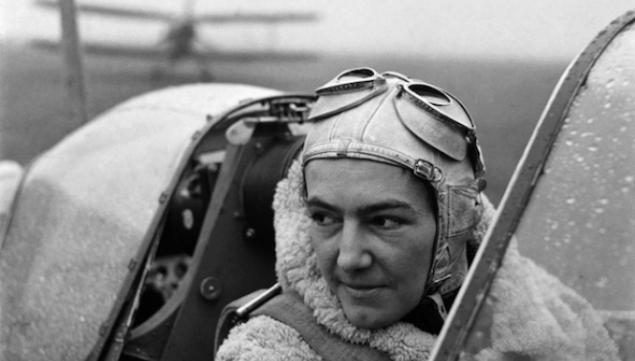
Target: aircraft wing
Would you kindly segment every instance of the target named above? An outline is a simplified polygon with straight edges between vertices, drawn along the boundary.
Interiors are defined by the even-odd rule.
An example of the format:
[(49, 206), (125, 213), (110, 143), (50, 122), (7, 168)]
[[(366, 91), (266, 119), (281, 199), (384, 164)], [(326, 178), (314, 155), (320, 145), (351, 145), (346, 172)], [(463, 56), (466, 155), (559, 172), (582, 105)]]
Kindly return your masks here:
[[(76, 7), (78, 11), (88, 13), (118, 17), (141, 19), (145, 19), (165, 21), (173, 20), (175, 18), (171, 14), (154, 10), (150, 11), (141, 9), (137, 9), (118, 7), (105, 6), (93, 4), (84, 4), (78, 3)], [(40, 6), (50, 8), (59, 8), (59, 4), (58, 1), (48, 0), (36, 0), (35, 3)]]
[[(150, 58), (164, 55), (165, 53), (161, 47), (143, 47), (127, 45), (107, 43), (94, 43), (82, 42), (82, 49), (87, 54), (94, 55), (141, 58)], [(58, 41), (54, 41), (43, 39), (36, 39), (31, 41), (32, 45), (38, 48), (49, 51), (59, 51), (63, 45)]]
[[(230, 23), (265, 23), (272, 24), (286, 22), (308, 22), (317, 20), (317, 14), (309, 12), (274, 12), (270, 13), (240, 12), (235, 13), (217, 14), (206, 14), (195, 17), (195, 21), (201, 23), (225, 24)], [(92, 4), (84, 4), (80, 3), (76, 5), (77, 10), (82, 12), (117, 17), (166, 21), (174, 20), (174, 16), (170, 13), (153, 10), (152, 11), (138, 8), (117, 7)], [(35, 0), (35, 3), (40, 6), (50, 8), (59, 8), (59, 2), (54, 0)]]
[(317, 20), (318, 16), (314, 13), (308, 12), (286, 12), (264, 13), (250, 13), (236, 12), (238, 13), (218, 14), (209, 14), (197, 16), (195, 17), (195, 21), (201, 23), (221, 24), (230, 23), (266, 23), (271, 24), (293, 22), (309, 22)]
[[(232, 50), (210, 49), (202, 51), (196, 51), (195, 56), (213, 61), (253, 62), (256, 61), (298, 61), (315, 59), (317, 56), (313, 53), (296, 51), (290, 52), (284, 51), (252, 50)], [(82, 42), (82, 48), (85, 53), (89, 55), (121, 57), (157, 59), (166, 58), (168, 55), (168, 49), (164, 46), (141, 46), (110, 43), (102, 43)], [(61, 47), (61, 42), (42, 39), (36, 39), (31, 42), (35, 47), (49, 51), (59, 51)]]

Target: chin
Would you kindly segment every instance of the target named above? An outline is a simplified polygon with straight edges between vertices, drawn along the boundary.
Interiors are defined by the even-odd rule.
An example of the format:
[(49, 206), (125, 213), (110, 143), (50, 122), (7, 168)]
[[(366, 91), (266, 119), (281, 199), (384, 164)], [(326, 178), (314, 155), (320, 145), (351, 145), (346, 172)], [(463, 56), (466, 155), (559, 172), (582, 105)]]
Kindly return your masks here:
[(346, 317), (350, 323), (359, 328), (370, 329), (376, 329), (381, 328), (387, 326), (392, 323), (380, 314), (379, 314), (377, 310), (370, 310), (353, 306), (348, 307), (344, 306), (344, 312)]

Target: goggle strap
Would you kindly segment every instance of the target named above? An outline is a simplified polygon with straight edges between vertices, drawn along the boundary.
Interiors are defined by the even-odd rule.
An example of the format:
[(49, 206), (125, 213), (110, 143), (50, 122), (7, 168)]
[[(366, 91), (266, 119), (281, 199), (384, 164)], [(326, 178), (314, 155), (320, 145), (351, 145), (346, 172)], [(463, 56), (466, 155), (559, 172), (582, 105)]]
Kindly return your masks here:
[(316, 90), (316, 94), (319, 96), (330, 95), (334, 95), (346, 92), (353, 92), (365, 89), (372, 89), (375, 85), (375, 79), (370, 79), (366, 80), (359, 80), (341, 83), (335, 84), (328, 84)]
[[(345, 105), (339, 107), (325, 112), (323, 113), (314, 115), (307, 119), (307, 122), (316, 122), (326, 118), (328, 118), (344, 112), (355, 108), (365, 103), (371, 99), (385, 92), (389, 88), (385, 87), (378, 87), (371, 92), (365, 96)], [(322, 95), (327, 97), (330, 95)]]

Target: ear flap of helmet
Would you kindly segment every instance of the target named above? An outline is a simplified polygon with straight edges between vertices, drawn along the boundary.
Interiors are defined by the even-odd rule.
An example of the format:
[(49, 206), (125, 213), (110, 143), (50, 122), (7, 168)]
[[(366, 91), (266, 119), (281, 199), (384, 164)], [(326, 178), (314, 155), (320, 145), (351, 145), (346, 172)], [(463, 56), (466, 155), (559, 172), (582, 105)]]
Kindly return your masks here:
[(466, 243), (473, 235), (474, 230), (479, 220), (483, 205), (479, 198), (478, 182), (472, 182), (468, 185), (454, 186), (447, 186), (445, 196), (441, 197), (439, 203), (439, 218), (438, 227), (444, 227), (437, 232), (442, 236), (437, 240), (437, 247), (435, 254), (428, 287), (430, 291), (438, 291), (444, 293), (454, 290), (460, 286), (467, 271), (467, 260), (465, 254)]
[(479, 192), (478, 185), (474, 181), (470, 181), (471, 185), (448, 186), (447, 198), (449, 206), (447, 209), (447, 220), (448, 218), (447, 230), (448, 240), (458, 237), (463, 238), (466, 236), (470, 236), (472, 231), (478, 222), (479, 208), (482, 206), (479, 200)]

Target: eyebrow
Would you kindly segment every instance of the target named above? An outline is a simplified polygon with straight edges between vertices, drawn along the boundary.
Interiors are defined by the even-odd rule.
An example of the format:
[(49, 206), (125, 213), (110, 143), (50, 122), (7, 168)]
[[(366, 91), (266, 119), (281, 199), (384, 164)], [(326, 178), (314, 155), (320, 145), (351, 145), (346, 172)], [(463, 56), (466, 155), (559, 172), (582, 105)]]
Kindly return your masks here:
[(307, 206), (312, 207), (317, 207), (326, 209), (332, 211), (339, 211), (339, 208), (336, 207), (324, 201), (318, 197), (313, 196), (313, 197), (308, 198), (306, 201)]
[[(386, 200), (361, 207), (360, 209), (356, 210), (356, 213), (363, 214), (367, 214), (381, 211), (392, 210), (403, 210), (415, 212), (417, 211), (408, 203), (400, 200), (392, 199), (388, 199)], [(319, 198), (320, 197), (313, 196), (306, 200), (307, 206), (318, 207), (326, 209), (332, 211), (339, 211), (339, 208)]]

